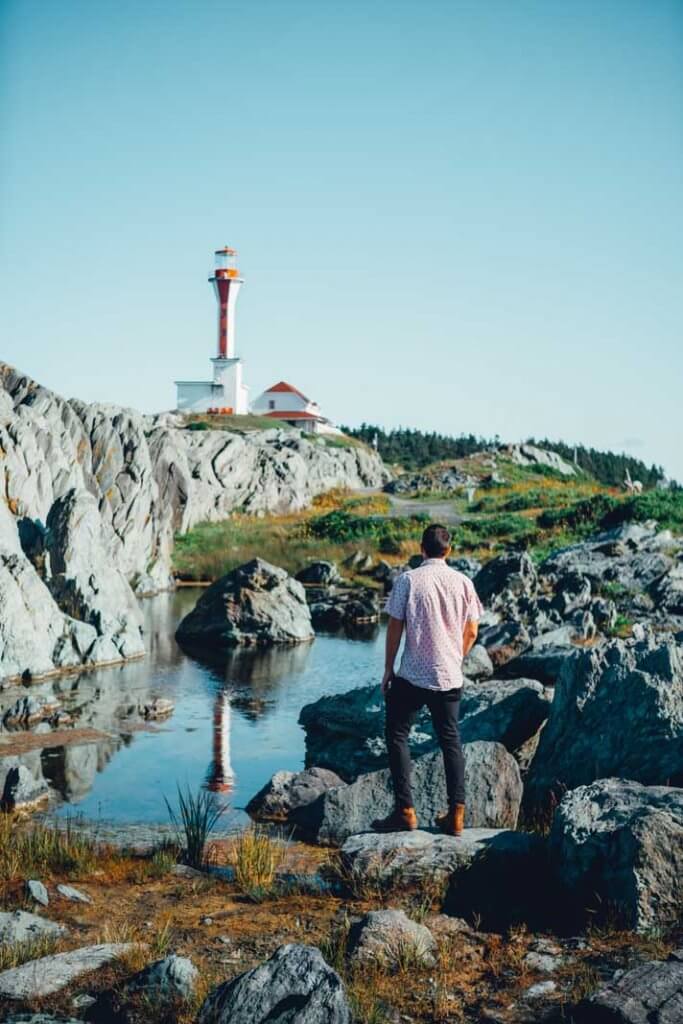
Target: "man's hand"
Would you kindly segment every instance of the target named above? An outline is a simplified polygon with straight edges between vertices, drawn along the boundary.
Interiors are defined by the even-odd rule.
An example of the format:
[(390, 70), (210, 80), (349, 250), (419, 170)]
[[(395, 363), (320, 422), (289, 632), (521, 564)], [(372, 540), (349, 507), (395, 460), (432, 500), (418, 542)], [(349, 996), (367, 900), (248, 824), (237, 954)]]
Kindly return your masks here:
[(404, 628), (404, 621), (390, 617), (388, 622), (386, 636), (385, 671), (382, 679), (381, 688), (383, 695), (386, 697), (390, 689), (394, 674), (394, 667), (400, 644)]
[(476, 642), (478, 634), (478, 623), (475, 621), (469, 620), (465, 625), (463, 633), (463, 657), (467, 656)]

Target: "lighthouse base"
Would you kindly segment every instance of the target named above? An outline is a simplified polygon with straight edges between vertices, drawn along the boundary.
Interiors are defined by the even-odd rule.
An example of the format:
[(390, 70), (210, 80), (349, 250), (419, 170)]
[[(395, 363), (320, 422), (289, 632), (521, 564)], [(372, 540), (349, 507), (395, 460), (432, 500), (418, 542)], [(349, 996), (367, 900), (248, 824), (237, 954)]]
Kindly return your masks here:
[(213, 358), (213, 381), (176, 381), (177, 396), (176, 407), (179, 412), (192, 413), (220, 412), (226, 414), (242, 415), (247, 413), (249, 408), (248, 389), (243, 383), (243, 367), (242, 360), (238, 358), (227, 359)]

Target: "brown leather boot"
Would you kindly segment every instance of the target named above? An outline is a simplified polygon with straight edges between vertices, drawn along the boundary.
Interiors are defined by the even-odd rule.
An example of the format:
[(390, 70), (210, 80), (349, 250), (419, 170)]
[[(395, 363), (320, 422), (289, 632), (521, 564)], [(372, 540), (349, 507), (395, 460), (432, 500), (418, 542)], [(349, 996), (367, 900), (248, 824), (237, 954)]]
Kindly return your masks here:
[(413, 807), (406, 808), (397, 808), (389, 815), (385, 818), (381, 819), (375, 819), (371, 826), (374, 831), (390, 833), (390, 832), (409, 831), (417, 829), (418, 825), (416, 813)]
[(435, 824), (444, 834), (455, 836), (461, 836), (464, 829), (465, 804), (456, 804), (454, 810), (445, 813), (441, 815), (437, 816)]

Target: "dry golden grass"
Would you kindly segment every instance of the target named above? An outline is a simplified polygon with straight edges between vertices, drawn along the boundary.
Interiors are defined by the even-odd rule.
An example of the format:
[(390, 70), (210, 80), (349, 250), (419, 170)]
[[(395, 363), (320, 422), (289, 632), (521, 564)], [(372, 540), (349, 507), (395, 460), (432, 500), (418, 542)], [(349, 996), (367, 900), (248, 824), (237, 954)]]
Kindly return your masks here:
[(273, 837), (270, 833), (255, 824), (239, 834), (227, 849), (227, 861), (234, 869), (236, 886), (243, 894), (252, 900), (260, 900), (274, 893), (277, 874), (281, 869), (286, 857), (286, 841), (281, 838)]

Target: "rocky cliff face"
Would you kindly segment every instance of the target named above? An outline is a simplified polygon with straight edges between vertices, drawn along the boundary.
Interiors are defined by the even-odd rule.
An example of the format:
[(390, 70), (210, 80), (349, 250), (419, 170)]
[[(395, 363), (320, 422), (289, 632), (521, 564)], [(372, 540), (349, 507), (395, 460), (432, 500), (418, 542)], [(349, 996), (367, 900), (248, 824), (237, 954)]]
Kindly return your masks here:
[(150, 593), (169, 586), (173, 536), (204, 520), (220, 520), (235, 510), (258, 513), (294, 511), (305, 507), (316, 495), (334, 487), (378, 487), (388, 475), (379, 457), (363, 448), (333, 448), (277, 428), (243, 435), (220, 431), (187, 432), (173, 415), (149, 417), (115, 406), (66, 401), (5, 364), (0, 364), (0, 466), (2, 471), (0, 511), (0, 677), (43, 674), (64, 668), (126, 659), (143, 653), (140, 618), (132, 592)]

